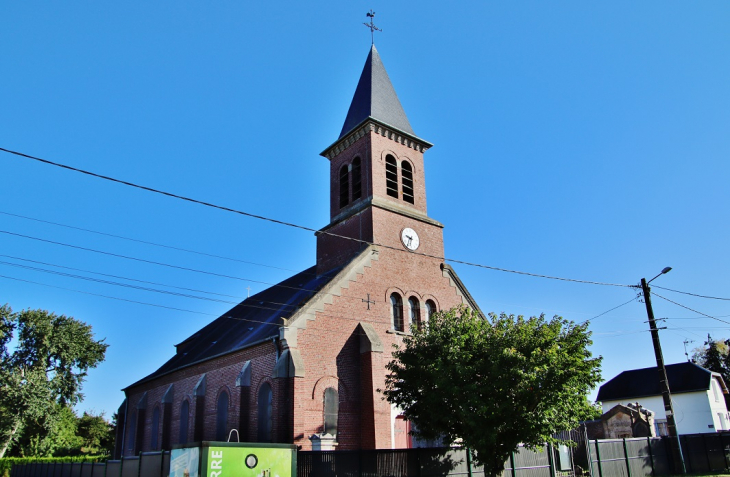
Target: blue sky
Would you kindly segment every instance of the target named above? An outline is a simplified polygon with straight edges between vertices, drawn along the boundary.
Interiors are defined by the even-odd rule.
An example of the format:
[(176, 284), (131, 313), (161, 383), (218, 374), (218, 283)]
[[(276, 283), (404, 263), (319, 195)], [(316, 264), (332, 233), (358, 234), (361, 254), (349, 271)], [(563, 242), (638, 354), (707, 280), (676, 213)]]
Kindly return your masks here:
[[(730, 3), (718, 1), (698, 2), (475, 2), (446, 6), (441, 2), (355, 2), (278, 3), (264, 2), (73, 2), (4, 2), (0, 7), (0, 147), (10, 149), (209, 202), (315, 228), (328, 224), (328, 163), (318, 154), (337, 138), (370, 45), (365, 12), (376, 10), (376, 45), (416, 134), (436, 145), (425, 154), (429, 215), (445, 224), (446, 258), (547, 275), (632, 286), (672, 265), (673, 269), (653, 284), (708, 296), (730, 297), (729, 215), (730, 141)], [(120, 389), (153, 371), (172, 355), (176, 344), (240, 299), (315, 263), (315, 240), (313, 234), (113, 184), (0, 152), (0, 230), (240, 278), (232, 279), (169, 268), (0, 233), (0, 276), (0, 295), (13, 308), (43, 308), (85, 320), (110, 344), (106, 362), (89, 374), (81, 409), (114, 412), (124, 399)], [(555, 315), (582, 322), (626, 302), (630, 303), (592, 321), (593, 353), (604, 356), (603, 375), (607, 380), (622, 370), (655, 365), (644, 307), (631, 288), (580, 284), (518, 275), (456, 264), (455, 268), (484, 311)], [(654, 296), (655, 316), (665, 318), (661, 339), (667, 363), (684, 361), (684, 339), (699, 345), (707, 335), (730, 339), (730, 301), (705, 299), (653, 289), (694, 312)], [(91, 271), (216, 293), (211, 301), (147, 292), (14, 267), (21, 258), (85, 270), (64, 272), (88, 276)], [(34, 221), (17, 215), (224, 257), (216, 258)], [(104, 298), (98, 294), (190, 311), (181, 311)]]

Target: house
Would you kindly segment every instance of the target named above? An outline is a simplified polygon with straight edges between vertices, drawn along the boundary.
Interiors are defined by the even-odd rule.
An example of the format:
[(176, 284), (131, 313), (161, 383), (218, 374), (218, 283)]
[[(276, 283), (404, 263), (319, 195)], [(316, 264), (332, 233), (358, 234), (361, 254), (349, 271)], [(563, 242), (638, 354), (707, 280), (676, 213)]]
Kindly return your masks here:
[(432, 145), (414, 133), (376, 49), (372, 45), (341, 132), (333, 143), (320, 154), (329, 161), (330, 223), (316, 233), (317, 249), (315, 265), (261, 292), (251, 296), (177, 345), (175, 354), (157, 370), (124, 389), (126, 400), (119, 409), (116, 457), (133, 455), (192, 441), (223, 440), (236, 428), (242, 441), (292, 443), (303, 449), (380, 449), (414, 445), (407, 435), (408, 424), (399, 411), (384, 400), (378, 389), (383, 388), (393, 346), (437, 311), (463, 304), (479, 309), (454, 270), (444, 262), (443, 225), (427, 215), (424, 153)]
[[(670, 390), (678, 434), (711, 433), (730, 429), (730, 422), (728, 418), (728, 412), (723, 395), (729, 392), (721, 375), (701, 367), (692, 362), (666, 365), (667, 378)], [(621, 373), (601, 386), (597, 398), (602, 405), (604, 413), (619, 404), (638, 403), (643, 407), (655, 411), (656, 435), (666, 435), (666, 415), (660, 388), (658, 367), (647, 368), (625, 371)]]
[(587, 437), (590, 439), (611, 439), (641, 437), (656, 437), (655, 433), (654, 412), (643, 408), (639, 403), (627, 403), (626, 405), (618, 404), (603, 414), (599, 419), (585, 422)]

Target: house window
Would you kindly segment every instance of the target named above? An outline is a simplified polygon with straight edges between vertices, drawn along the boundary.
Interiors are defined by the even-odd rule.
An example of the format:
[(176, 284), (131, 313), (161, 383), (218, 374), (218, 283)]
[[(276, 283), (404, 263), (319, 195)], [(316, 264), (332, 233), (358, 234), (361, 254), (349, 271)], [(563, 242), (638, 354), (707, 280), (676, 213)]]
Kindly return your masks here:
[(272, 442), (272, 389), (268, 383), (263, 383), (259, 389), (258, 398), (258, 442)]
[(402, 182), (403, 196), (403, 200), (409, 203), (414, 204), (414, 198), (413, 177), (412, 168), (409, 162), (405, 161), (402, 161), (401, 166)]
[(399, 197), (398, 188), (398, 168), (396, 159), (390, 155), (386, 155), (386, 187), (387, 195), (397, 198)]
[(420, 307), (418, 299), (414, 297), (410, 297), (408, 301), (409, 307), (409, 323), (412, 328), (416, 328), (420, 329), (421, 324), (420, 311)]
[(394, 326), (395, 331), (404, 331), (403, 308), (402, 300), (400, 296), (396, 293), (392, 293), (390, 297), (392, 310), (393, 328)]
[(719, 412), (716, 414), (718, 415), (719, 427), (717, 430), (719, 431), (728, 429), (728, 427), (725, 413)]
[(360, 157), (355, 157), (352, 164), (352, 200), (354, 201), (361, 198), (362, 192), (361, 164)]
[(667, 436), (668, 434), (667, 421), (666, 419), (656, 419), (655, 421), (656, 433), (657, 436)]
[(333, 436), (337, 436), (338, 411), (339, 405), (338, 396), (338, 392), (335, 388), (331, 387), (324, 390), (324, 422), (323, 433), (328, 433)]
[(435, 303), (431, 300), (427, 300), (426, 303), (426, 318), (428, 321), (436, 310), (436, 308)]
[(189, 413), (189, 404), (188, 400), (184, 400), (181, 405), (180, 418), (179, 443), (183, 444), (188, 442)]
[(226, 434), (228, 430), (228, 415), (229, 397), (227, 392), (223, 391), (220, 395), (217, 402), (216, 427), (216, 440), (223, 441), (226, 439)]
[(343, 165), (340, 170), (339, 179), (340, 188), (339, 203), (340, 208), (345, 207), (349, 202), (349, 176), (348, 165)]
[(151, 450), (158, 450), (158, 445), (159, 441), (158, 441), (160, 421), (160, 411), (159, 407), (155, 407), (152, 418), (151, 437)]

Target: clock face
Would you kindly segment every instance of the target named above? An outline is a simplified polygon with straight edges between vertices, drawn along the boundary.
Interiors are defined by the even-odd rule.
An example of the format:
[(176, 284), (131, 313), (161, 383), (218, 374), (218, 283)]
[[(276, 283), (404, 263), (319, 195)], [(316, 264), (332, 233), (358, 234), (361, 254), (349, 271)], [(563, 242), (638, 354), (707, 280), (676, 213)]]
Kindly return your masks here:
[(404, 228), (401, 233), (401, 240), (404, 246), (409, 250), (414, 251), (418, 248), (420, 244), (420, 240), (418, 234), (413, 229), (409, 228)]

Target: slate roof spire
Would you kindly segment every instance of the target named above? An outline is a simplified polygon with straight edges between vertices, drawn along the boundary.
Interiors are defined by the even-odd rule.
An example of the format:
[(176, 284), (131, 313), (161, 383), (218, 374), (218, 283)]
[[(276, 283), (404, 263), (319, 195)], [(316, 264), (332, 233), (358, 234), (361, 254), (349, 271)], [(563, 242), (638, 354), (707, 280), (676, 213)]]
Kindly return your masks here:
[(378, 53), (374, 45), (372, 45), (360, 78), (339, 138), (343, 137), (366, 119), (371, 118), (379, 121), (408, 134), (415, 136), (407, 117), (403, 109)]

